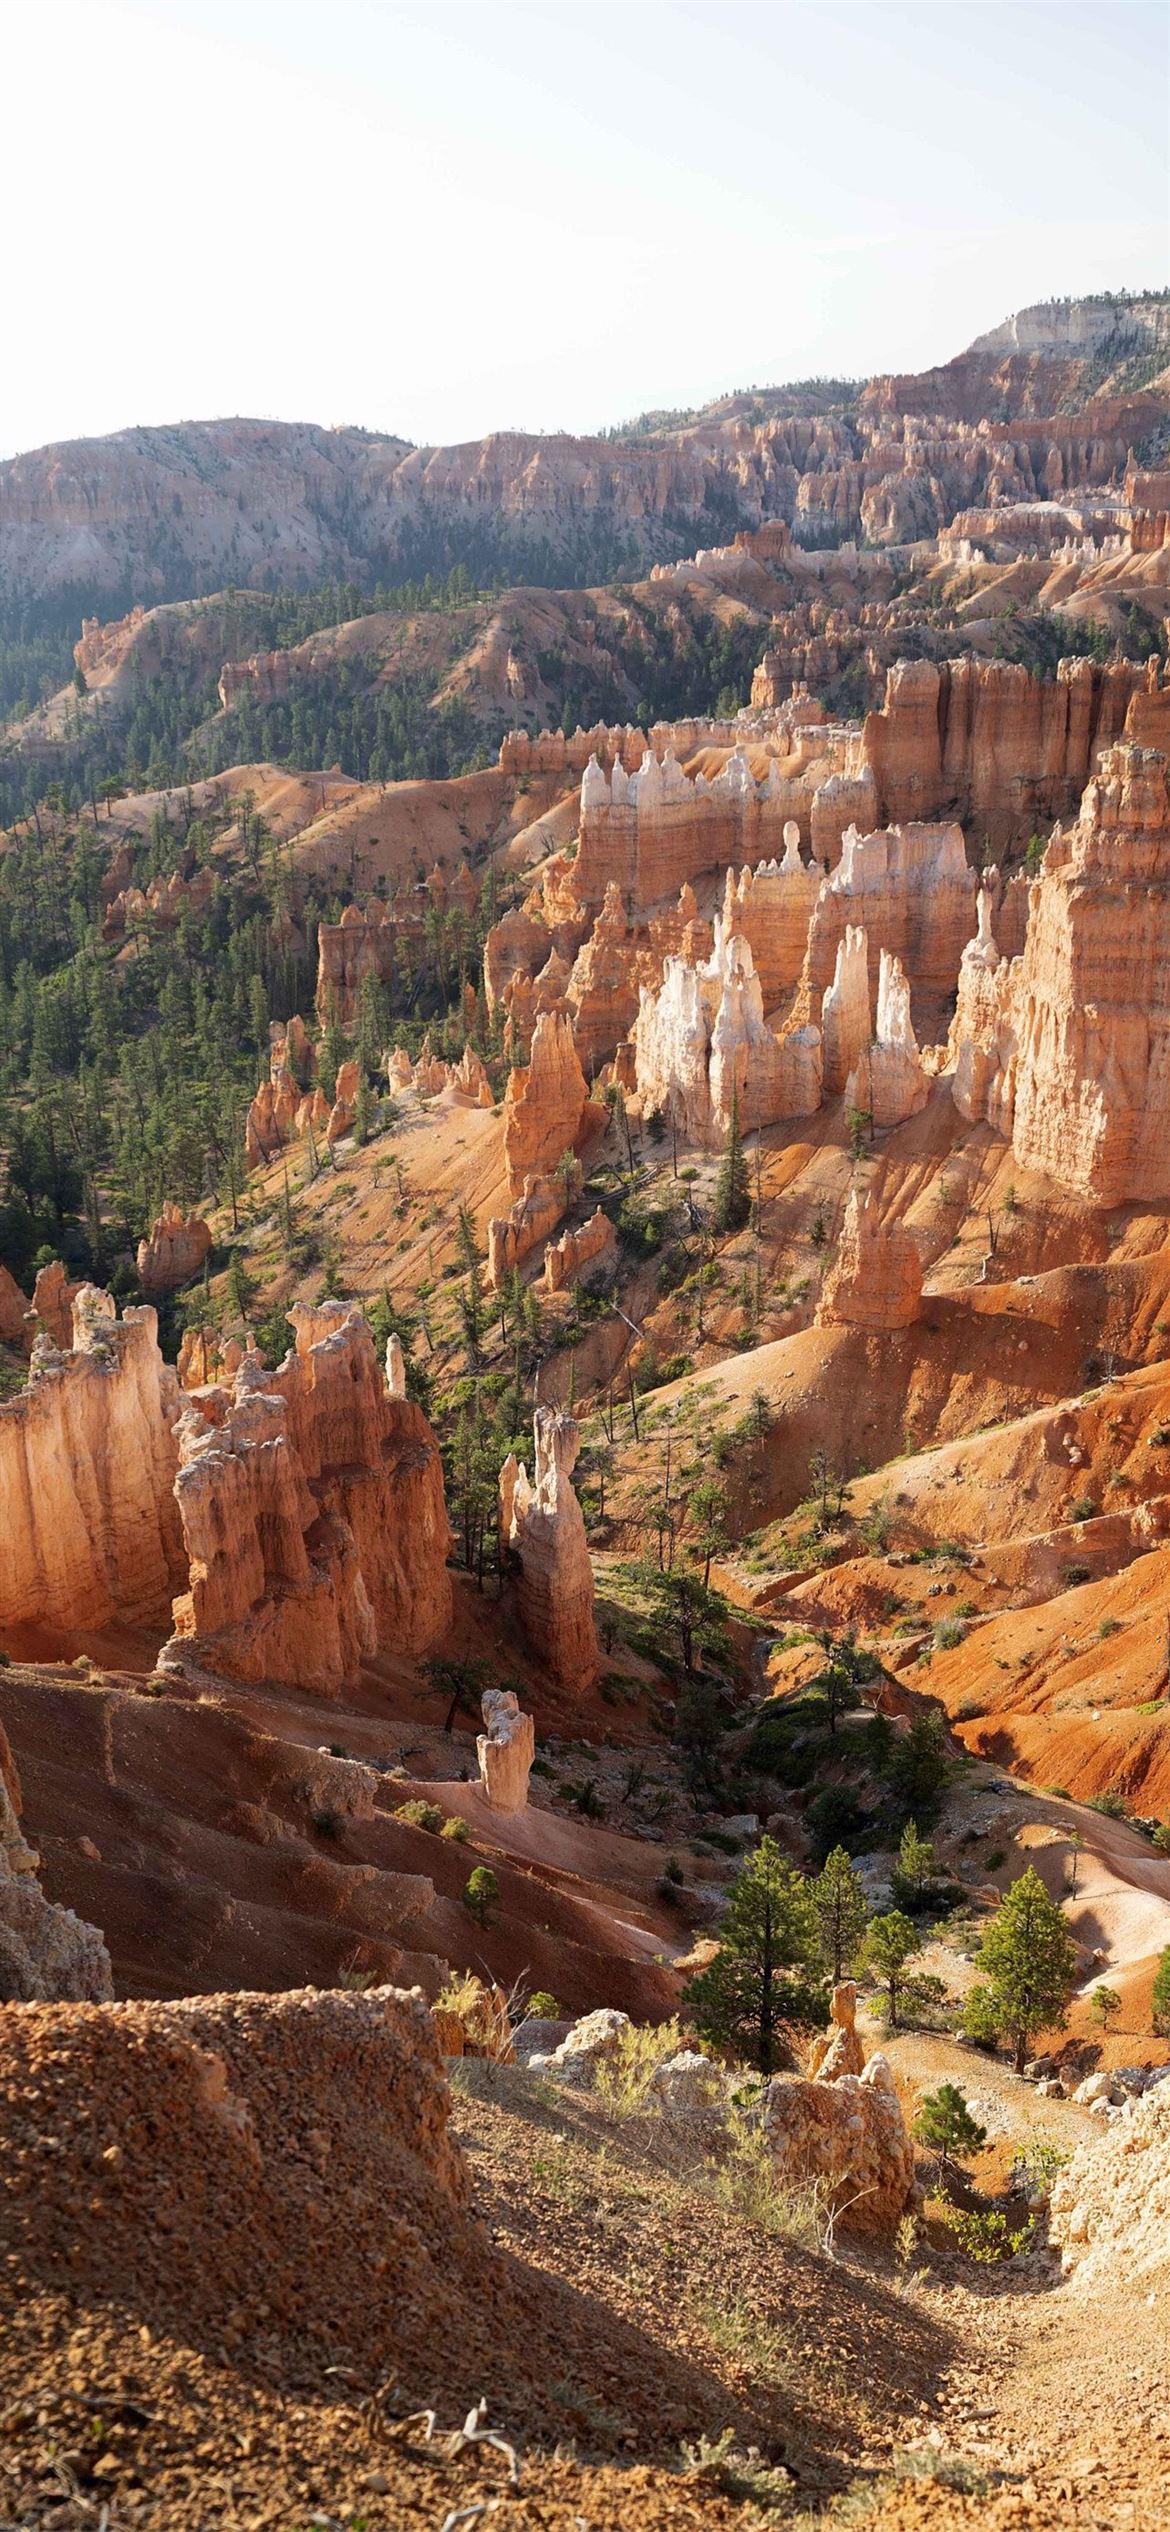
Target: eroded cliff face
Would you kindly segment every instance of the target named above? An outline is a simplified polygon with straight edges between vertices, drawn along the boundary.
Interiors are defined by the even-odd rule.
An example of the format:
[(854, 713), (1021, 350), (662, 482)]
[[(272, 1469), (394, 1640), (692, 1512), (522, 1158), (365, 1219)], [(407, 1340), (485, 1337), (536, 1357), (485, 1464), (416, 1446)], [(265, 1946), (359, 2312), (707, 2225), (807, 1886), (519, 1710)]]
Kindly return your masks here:
[(445, 1565), (450, 1541), (438, 1448), (422, 1412), (404, 1398), (389, 1396), (369, 1329), (358, 1311), (342, 1303), (292, 1309), (297, 1348), (275, 1373), (246, 1357), (231, 1386), (193, 1394), (178, 1427), (180, 1464), (175, 1486), (189, 1568), (188, 1589), (174, 1601), (175, 1632), (164, 1660), (174, 1667), (188, 1657), (220, 1675), (246, 1680), (270, 1679), (335, 1696), (382, 1646), (417, 1653), (435, 1641), (450, 1621), (451, 1588)]
[(0, 1723), (0, 2003), (60, 2000), (103, 2002), (113, 1997), (110, 1957), (98, 1929), (78, 1918), (73, 1911), (48, 1903), (37, 1880), (38, 1855), (25, 1838), (20, 1827), (21, 1791), (7, 1736)]
[(1020, 958), (999, 960), (987, 918), (964, 958), (949, 1051), (957, 1105), (967, 1119), (983, 1118), (1011, 1140), (1016, 1159), (1103, 1206), (1170, 1193), (1170, 821), (1170, 780), (1165, 756), (1124, 743), (1108, 751), (1068, 834), (1054, 836), (1031, 896), (1027, 934)]
[(25, 1623), (75, 1631), (159, 1616), (183, 1575), (181, 1543), (172, 1489), (179, 1457), (172, 1430), (179, 1411), (178, 1381), (159, 1353), (153, 1308), (130, 1309), (119, 1322), (110, 1296), (84, 1285), (73, 1299), (73, 1347), (63, 1353), (43, 1334), (34, 1345), (27, 1388), (0, 1406), (0, 1627)]
[(1012, 662), (960, 659), (940, 664), (922, 660), (899, 663), (889, 671), (883, 708), (866, 716), (864, 750), (873, 771), (881, 819), (890, 824), (955, 815), (993, 845), (1020, 840), (1073, 809), (1094, 767), (1096, 753), (1121, 735), (1132, 698), (1146, 688), (1146, 670), (1126, 661), (1099, 663), (1077, 657), (1061, 661), (1051, 684)]
[(534, 1475), (530, 1481), (525, 1465), (509, 1457), (500, 1476), (500, 1532), (518, 1555), (518, 1608), (528, 1642), (559, 1685), (585, 1691), (599, 1675), (600, 1658), (594, 1619), (594, 1586), (583, 1517), (571, 1480), (580, 1440), (577, 1422), (555, 1410), (538, 1408), (534, 1420)]

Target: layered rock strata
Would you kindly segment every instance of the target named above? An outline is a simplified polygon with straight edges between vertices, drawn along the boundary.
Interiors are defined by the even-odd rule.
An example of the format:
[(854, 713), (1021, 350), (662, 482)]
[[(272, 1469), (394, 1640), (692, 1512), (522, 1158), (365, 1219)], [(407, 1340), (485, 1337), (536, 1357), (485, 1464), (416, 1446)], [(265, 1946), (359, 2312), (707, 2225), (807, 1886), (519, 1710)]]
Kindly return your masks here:
[(809, 1019), (820, 1010), (823, 995), (833, 982), (837, 953), (849, 927), (864, 928), (867, 944), (870, 994), (876, 992), (881, 952), (889, 951), (900, 957), (915, 991), (934, 1001), (952, 996), (963, 949), (972, 932), (978, 882), (967, 862), (961, 829), (952, 824), (896, 827), (861, 836), (852, 828), (844, 837), (840, 864), (820, 889), (812, 914), (798, 1010)]
[(725, 936), (720, 919), (712, 958), (697, 967), (680, 958), (667, 958), (660, 992), (643, 988), (634, 1036), (635, 1077), (643, 1114), (660, 1112), (687, 1140), (717, 1148), (726, 1140), (735, 1103), (744, 1130), (815, 1112), (821, 1100), (821, 1045), (819, 1029), (807, 1025), (776, 1034), (766, 1025), (762, 993), (747, 940), (737, 935)]
[(579, 1446), (579, 1430), (575, 1420), (552, 1409), (537, 1408), (534, 1419), (534, 1474), (530, 1481), (525, 1465), (509, 1456), (500, 1475), (500, 1532), (519, 1558), (518, 1607), (528, 1642), (559, 1685), (584, 1692), (598, 1676), (600, 1660), (594, 1616), (594, 1586), (583, 1517), (571, 1480)]
[(1018, 840), (1073, 809), (1093, 770), (1097, 751), (1121, 737), (1132, 697), (1146, 685), (1145, 670), (1123, 660), (1102, 665), (1080, 657), (1059, 662), (1054, 682), (1046, 682), (1015, 663), (964, 658), (939, 665), (929, 661), (898, 662), (888, 673), (884, 704), (864, 722), (865, 752), (874, 774), (881, 819), (891, 823), (957, 814), (993, 845)]
[(543, 1282), (546, 1292), (554, 1293), (570, 1286), (590, 1269), (611, 1264), (616, 1257), (616, 1238), (612, 1223), (599, 1205), (591, 1217), (576, 1231), (566, 1231), (556, 1242), (550, 1242), (545, 1252)]
[(178, 1426), (180, 1464), (175, 1486), (189, 1566), (188, 1589), (174, 1601), (175, 1630), (166, 1658), (173, 1665), (190, 1655), (207, 1669), (241, 1680), (269, 1679), (335, 1696), (380, 1648), (419, 1653), (443, 1633), (450, 1617), (449, 1536), (438, 1447), (422, 1412), (404, 1398), (387, 1395), (370, 1331), (360, 1313), (340, 1303), (291, 1310), (297, 1346), (275, 1373), (246, 1357), (231, 1389), (204, 1390), (192, 1398)]

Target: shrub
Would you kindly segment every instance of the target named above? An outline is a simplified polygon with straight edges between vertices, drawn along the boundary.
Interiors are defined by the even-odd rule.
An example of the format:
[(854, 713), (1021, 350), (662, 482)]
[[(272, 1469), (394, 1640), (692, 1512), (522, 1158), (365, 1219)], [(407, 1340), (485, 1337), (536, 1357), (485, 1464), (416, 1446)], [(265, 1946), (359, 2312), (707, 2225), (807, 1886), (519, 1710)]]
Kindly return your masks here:
[(1086, 1495), (1077, 1499), (1070, 1509), (1070, 1519), (1075, 1522), (1084, 1522), (1095, 1518), (1098, 1510), (1097, 1504), (1091, 1496)]
[(420, 1798), (409, 1800), (396, 1808), (392, 1816), (405, 1824), (433, 1833), (439, 1833), (444, 1828), (444, 1816), (438, 1805)]
[(995, 2264), (1017, 2255), (1030, 2247), (1034, 2231), (1034, 2219), (1028, 2218), (1021, 2227), (1013, 2229), (1003, 2210), (971, 2211), (947, 2210), (947, 2217), (960, 2248), (974, 2261), (980, 2264)]
[(954, 1649), (964, 1641), (965, 1631), (963, 1624), (957, 1616), (952, 1616), (938, 1622), (934, 1627), (933, 1636), (935, 1646), (941, 1650)]
[(478, 1866), (471, 1874), (463, 1892), (463, 1904), (483, 1929), (489, 1925), (498, 1907), (499, 1899), (499, 1886), (495, 1873), (488, 1866)]
[(652, 2082), (658, 2067), (683, 2047), (682, 2025), (675, 2018), (658, 2027), (647, 2027), (630, 2024), (619, 2034), (614, 2052), (599, 2063), (594, 2089), (601, 2108), (614, 2118), (631, 2116), (648, 2107)]
[(1106, 1640), (1121, 1631), (1121, 1622), (1112, 1616), (1107, 1616), (1101, 1620), (1098, 1629), (1099, 1640)]
[(1007, 1859), (1006, 1850), (1002, 1847), (994, 1847), (987, 1855), (984, 1860), (984, 1869), (989, 1872), (994, 1872), (1000, 1869)]
[(558, 2020), (562, 2019), (562, 2008), (560, 2002), (550, 1991), (536, 1990), (528, 1998), (523, 2009), (523, 2018)]
[(456, 1842), (467, 1842), (470, 1833), (467, 1822), (460, 1815), (451, 1815), (443, 1820), (441, 1832), (443, 1838)]

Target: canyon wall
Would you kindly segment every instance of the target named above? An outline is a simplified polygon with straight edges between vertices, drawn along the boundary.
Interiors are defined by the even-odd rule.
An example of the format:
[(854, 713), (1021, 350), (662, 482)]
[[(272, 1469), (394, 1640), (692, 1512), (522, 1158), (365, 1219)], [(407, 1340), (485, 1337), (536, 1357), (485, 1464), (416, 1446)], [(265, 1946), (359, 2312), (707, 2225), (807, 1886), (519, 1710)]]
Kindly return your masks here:
[(1020, 844), (1075, 808), (1099, 750), (1121, 735), (1132, 698), (1146, 687), (1146, 670), (1122, 659), (1104, 665), (1082, 658), (1062, 659), (1050, 684), (1016, 663), (965, 658), (939, 664), (924, 660), (901, 662), (889, 670), (883, 706), (864, 720), (864, 748), (875, 782), (882, 824), (954, 816), (971, 826), (975, 844)]

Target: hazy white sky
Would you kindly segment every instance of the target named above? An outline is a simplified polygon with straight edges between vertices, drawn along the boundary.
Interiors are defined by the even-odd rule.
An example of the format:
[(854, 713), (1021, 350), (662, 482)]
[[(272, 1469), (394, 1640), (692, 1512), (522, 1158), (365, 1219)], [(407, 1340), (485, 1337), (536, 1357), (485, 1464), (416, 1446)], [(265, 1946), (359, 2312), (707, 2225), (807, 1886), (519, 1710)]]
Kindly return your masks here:
[(696, 404), (730, 386), (930, 365), (1030, 300), (1166, 279), (1170, 14), (1160, 0), (513, 0), (426, 0), (53, 0), (7, 0), (0, 180), (6, 350), (0, 453), (139, 423), (234, 413), (364, 424), (423, 442), (462, 441), (497, 427), (588, 430), (654, 405)]

